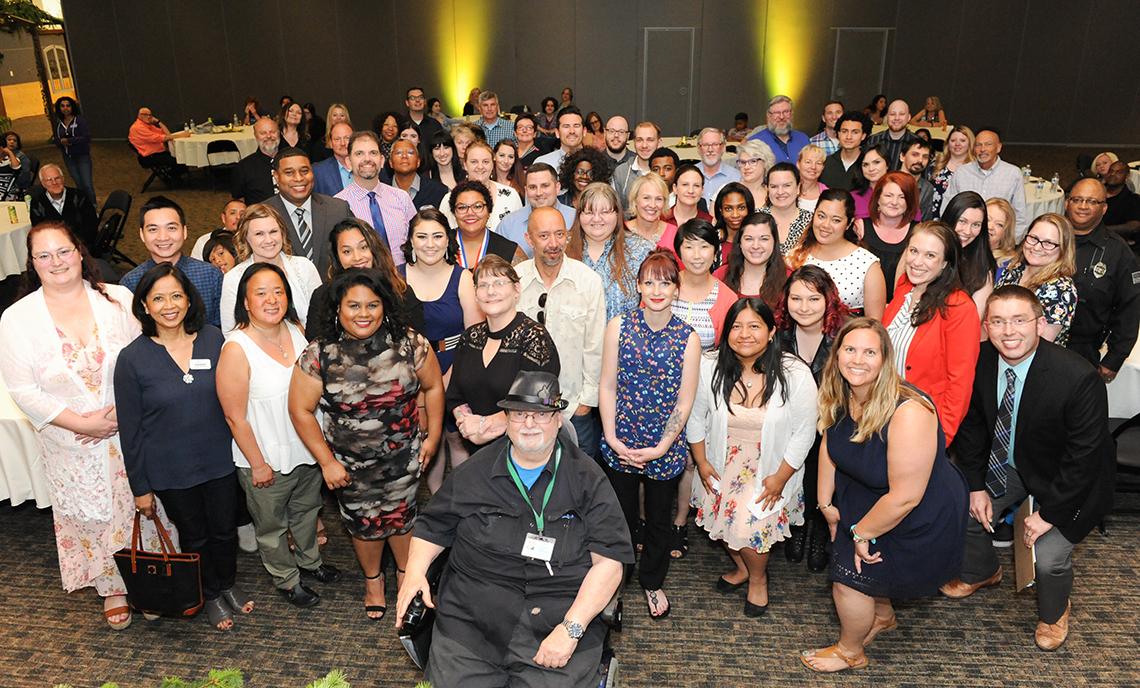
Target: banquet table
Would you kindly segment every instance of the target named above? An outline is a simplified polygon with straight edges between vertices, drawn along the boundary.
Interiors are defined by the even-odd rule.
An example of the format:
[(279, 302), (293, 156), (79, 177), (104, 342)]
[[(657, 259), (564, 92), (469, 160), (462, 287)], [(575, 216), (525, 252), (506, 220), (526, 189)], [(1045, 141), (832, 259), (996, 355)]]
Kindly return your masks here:
[[(925, 126), (908, 125), (908, 129), (913, 133), (920, 129), (927, 129), (933, 139), (945, 141), (953, 129), (953, 125), (947, 125), (944, 130), (941, 125)], [(873, 125), (872, 131), (872, 135), (879, 133), (888, 129), (886, 124)]]
[(47, 508), (52, 506), (36, 433), (31, 424), (15, 404), (0, 378), (0, 501), (7, 499), (15, 506), (34, 498), (37, 508)]
[(27, 257), (26, 239), (31, 226), (27, 203), (20, 201), (16, 202), (0, 202), (0, 279), (20, 274), (26, 269)]
[(1031, 182), (1025, 185), (1026, 209), (1026, 216), (1030, 221), (1045, 213), (1064, 214), (1064, 189), (1052, 190), (1050, 181), (1044, 180), (1042, 189), (1038, 195), (1036, 178), (1031, 178)]
[[(171, 139), (172, 152), (178, 163), (192, 167), (203, 168), (211, 165), (236, 163), (256, 150), (257, 145), (252, 126), (247, 126), (236, 131), (213, 134), (192, 134), (188, 138)], [(219, 140), (229, 140), (235, 143), (239, 152), (215, 153), (212, 161), (206, 156), (209, 143)]]
[(1129, 181), (1131, 182), (1132, 190), (1140, 189), (1140, 160), (1139, 160), (1128, 163), (1130, 170)]
[(1127, 419), (1140, 414), (1140, 339), (1121, 367), (1116, 378), (1107, 385), (1109, 409), (1109, 417)]
[[(700, 150), (696, 143), (696, 137), (671, 137), (666, 136), (660, 138), (660, 146), (668, 148), (674, 151), (682, 161), (693, 161), (695, 162), (700, 160)], [(722, 161), (732, 167), (736, 166), (737, 153), (726, 151), (722, 156)], [(678, 147), (682, 139), (684, 138), (688, 147)], [(738, 146), (740, 143), (728, 143), (727, 146)], [(632, 149), (633, 144), (632, 139), (628, 145)]]

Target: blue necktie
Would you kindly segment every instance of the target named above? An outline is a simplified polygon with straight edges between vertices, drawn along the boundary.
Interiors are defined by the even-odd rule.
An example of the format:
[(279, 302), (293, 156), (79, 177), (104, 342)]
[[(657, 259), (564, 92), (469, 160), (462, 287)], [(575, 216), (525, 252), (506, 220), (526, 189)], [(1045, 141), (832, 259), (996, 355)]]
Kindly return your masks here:
[(1015, 396), (1016, 373), (1011, 369), (1006, 369), (1007, 386), (999, 407), (995, 424), (994, 435), (989, 458), (986, 479), (986, 487), (995, 498), (1005, 494), (1007, 481), (1007, 471), (1006, 466), (1009, 459), (1010, 442), (1012, 433), (1013, 411)]
[(376, 197), (376, 191), (371, 191), (367, 193), (369, 200), (369, 208), (372, 220), (373, 227), (386, 247), (391, 248), (386, 232), (384, 223)]

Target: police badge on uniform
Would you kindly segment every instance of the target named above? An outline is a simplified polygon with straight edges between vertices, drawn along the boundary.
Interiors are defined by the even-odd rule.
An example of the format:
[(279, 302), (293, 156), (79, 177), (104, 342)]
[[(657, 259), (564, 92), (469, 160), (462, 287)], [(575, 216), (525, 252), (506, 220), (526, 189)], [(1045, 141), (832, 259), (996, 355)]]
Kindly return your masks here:
[(1092, 270), (1095, 277), (1098, 278), (1102, 278), (1106, 273), (1107, 269), (1105, 263), (1102, 261), (1094, 265)]

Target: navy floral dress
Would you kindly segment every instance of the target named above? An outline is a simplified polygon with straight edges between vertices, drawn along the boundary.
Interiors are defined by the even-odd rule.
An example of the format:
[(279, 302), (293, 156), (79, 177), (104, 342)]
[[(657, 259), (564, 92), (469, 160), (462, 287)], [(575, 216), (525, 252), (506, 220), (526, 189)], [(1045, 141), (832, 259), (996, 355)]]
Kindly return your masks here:
[[(643, 311), (639, 309), (623, 317), (619, 336), (615, 431), (618, 439), (628, 447), (639, 448), (656, 446), (662, 436), (666, 423), (676, 404), (680, 390), (685, 351), (692, 328), (674, 314), (660, 331), (653, 331), (645, 321)], [(603, 438), (601, 447), (604, 460), (615, 472), (642, 473), (653, 480), (670, 480), (684, 471), (687, 455), (686, 435), (683, 429), (664, 456), (647, 464), (643, 470), (622, 464)]]
[(377, 540), (411, 531), (417, 511), (416, 495), (421, 467), (419, 460), (421, 442), (417, 398), (420, 387), (417, 371), (426, 360), (430, 349), (427, 340), (413, 330), (398, 344), (394, 344), (386, 325), (381, 327), (370, 339), (359, 340), (343, 335), (336, 341), (317, 340), (309, 344), (297, 362), (303, 372), (323, 381), (321, 403), (323, 434), (335, 457), (346, 469), (352, 479), (348, 485), (335, 491), (344, 523), (353, 537), (364, 540)]
[[(1068, 277), (1062, 277), (1041, 284), (1036, 287), (1035, 292), (1042, 305), (1047, 323), (1054, 325), (1060, 325), (1061, 329), (1054, 342), (1060, 346), (1067, 346), (1070, 328), (1078, 303), (1078, 294), (1073, 280)], [(1002, 286), (1018, 284), (1024, 274), (1026, 263), (1013, 264), (1012, 260), (998, 279), (994, 289)]]

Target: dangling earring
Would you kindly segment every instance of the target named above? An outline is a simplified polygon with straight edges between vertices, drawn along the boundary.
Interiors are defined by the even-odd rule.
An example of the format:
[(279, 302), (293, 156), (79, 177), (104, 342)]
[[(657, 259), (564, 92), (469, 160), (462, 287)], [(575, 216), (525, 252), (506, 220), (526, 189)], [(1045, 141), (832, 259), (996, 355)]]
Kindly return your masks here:
[(410, 254), (410, 262), (414, 265), (417, 261), (417, 259), (414, 248), (412, 248)]

